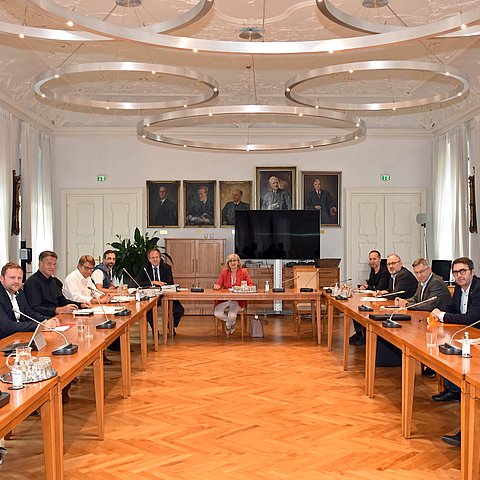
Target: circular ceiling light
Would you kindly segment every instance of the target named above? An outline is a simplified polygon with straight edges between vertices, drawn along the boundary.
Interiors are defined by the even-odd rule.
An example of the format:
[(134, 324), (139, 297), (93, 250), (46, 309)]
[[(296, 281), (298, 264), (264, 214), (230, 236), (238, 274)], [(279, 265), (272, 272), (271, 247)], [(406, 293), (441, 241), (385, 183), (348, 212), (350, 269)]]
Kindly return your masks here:
[[(79, 64), (66, 66), (44, 72), (35, 79), (34, 91), (43, 98), (80, 106), (111, 109), (137, 110), (183, 107), (204, 103), (218, 96), (218, 84), (213, 78), (190, 69), (154, 64), (126, 62), (106, 62), (100, 63)], [(185, 96), (174, 100), (139, 102), (102, 100), (87, 98), (78, 95), (58, 94), (47, 86), (49, 82), (58, 81), (69, 75), (82, 74), (90, 72), (117, 72), (121, 73), (140, 72), (145, 72), (151, 77), (162, 75), (181, 77), (194, 82), (208, 88), (208, 92), (197, 95), (189, 95), (187, 101)]]
[[(34, 4), (53, 15), (68, 20), (73, 20), (77, 26), (111, 37), (169, 48), (222, 53), (249, 54), (290, 54), (332, 52), (383, 46), (435, 36), (456, 30), (460, 30), (462, 25), (468, 25), (480, 21), (480, 8), (474, 8), (466, 12), (424, 25), (376, 35), (325, 40), (282, 42), (246, 42), (214, 40), (172, 36), (140, 29), (136, 29), (115, 25), (79, 14), (50, 0), (29, 0)], [(318, 5), (325, 0), (316, 0)]]
[[(469, 89), (469, 80), (460, 71), (452, 67), (446, 67), (440, 64), (409, 61), (368, 61), (328, 66), (310, 71), (292, 78), (286, 82), (285, 93), (286, 97), (296, 103), (307, 106), (328, 108), (342, 110), (374, 110), (372, 111), (415, 107), (446, 102), (465, 94)], [(301, 95), (296, 94), (294, 90), (307, 82), (336, 74), (350, 73), (350, 80), (355, 77), (355, 72), (375, 72), (383, 70), (402, 70), (420, 72), (426, 72), (433, 75), (441, 75), (448, 80), (457, 84), (454, 88), (446, 92), (405, 100), (400, 99), (396, 101), (383, 102), (357, 103), (337, 102), (325, 100), (312, 101)], [(358, 95), (358, 89), (355, 94)]]
[[(92, 33), (78, 30), (73, 31), (58, 29), (49, 29), (15, 24), (7, 22), (0, 22), (0, 32), (34, 38), (61, 41), (77, 41), (81, 42), (100, 41), (113, 41), (112, 36)], [(174, 19), (162, 22), (153, 23), (145, 26), (128, 29), (155, 33), (164, 33), (185, 27), (197, 21), (207, 14), (213, 5), (214, 0), (199, 0), (197, 4), (188, 11)], [(37, 3), (33, 2), (40, 8), (50, 13), (52, 9), (56, 10), (57, 7), (67, 15), (67, 19), (60, 15), (56, 15), (68, 22), (74, 20), (76, 26), (82, 26), (83, 20), (89, 18), (69, 10), (48, 0), (44, 1), (42, 0)], [(137, 7), (142, 4), (142, 0), (115, 0), (116, 5), (123, 7)], [(99, 23), (104, 21), (96, 20)]]
[[(381, 34), (391, 32), (396, 32), (419, 27), (406, 27), (402, 25), (391, 25), (384, 23), (371, 22), (353, 15), (348, 14), (335, 7), (330, 0), (316, 0), (317, 7), (324, 16), (335, 23), (348, 28), (367, 33), (372, 33)], [(460, 22), (456, 30), (448, 33), (444, 32), (438, 32), (438, 35), (432, 34), (430, 36), (436, 36), (461, 37), (478, 35), (480, 32), (480, 28), (476, 25), (466, 28), (465, 22), (462, 23), (463, 13), (456, 14)], [(362, 6), (369, 8), (379, 8), (388, 5), (388, 0), (363, 0)], [(435, 21), (428, 25), (435, 25)]]
[[(285, 106), (239, 105), (235, 106), (225, 106), (205, 107), (194, 109), (173, 111), (145, 118), (137, 124), (137, 134), (143, 138), (159, 143), (204, 149), (240, 151), (267, 151), (301, 149), (333, 145), (355, 140), (365, 135), (366, 129), (363, 121), (343, 113), (327, 110)], [(291, 126), (314, 125), (315, 139), (295, 142), (269, 143), (258, 143), (254, 140), (255, 134), (263, 135), (262, 125), (273, 123), (277, 126), (282, 123), (288, 125), (289, 129), (283, 136), (293, 136)], [(215, 135), (215, 141), (205, 141), (203, 134), (199, 134), (199, 140), (193, 139), (179, 138), (172, 130), (193, 127), (210, 126), (222, 124), (230, 127), (230, 136), (246, 138), (240, 143), (227, 142), (222, 143), (218, 140), (224, 135)], [(320, 135), (319, 126), (324, 126), (324, 136)], [(232, 125), (237, 126), (235, 130), (231, 129)]]

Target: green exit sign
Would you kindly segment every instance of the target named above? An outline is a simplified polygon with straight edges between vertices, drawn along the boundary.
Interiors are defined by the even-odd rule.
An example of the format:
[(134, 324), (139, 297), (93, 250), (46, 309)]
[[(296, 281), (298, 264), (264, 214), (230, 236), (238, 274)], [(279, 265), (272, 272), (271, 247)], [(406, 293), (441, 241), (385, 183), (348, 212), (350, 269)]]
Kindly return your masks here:
[(389, 175), (381, 175), (381, 181), (389, 181), (391, 180), (391, 176)]
[(97, 181), (100, 182), (105, 182), (106, 180), (106, 175), (98, 175), (97, 177)]

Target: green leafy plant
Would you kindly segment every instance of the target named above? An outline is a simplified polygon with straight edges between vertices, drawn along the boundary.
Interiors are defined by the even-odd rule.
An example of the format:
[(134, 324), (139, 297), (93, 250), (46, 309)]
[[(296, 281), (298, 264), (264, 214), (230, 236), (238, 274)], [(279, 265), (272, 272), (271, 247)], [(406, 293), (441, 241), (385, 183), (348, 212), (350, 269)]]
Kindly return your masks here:
[[(134, 277), (136, 277), (145, 264), (147, 260), (146, 256), (148, 251), (154, 248), (165, 248), (158, 246), (159, 237), (155, 236), (150, 237), (147, 231), (143, 236), (138, 228), (136, 228), (133, 236), (133, 240), (129, 238), (123, 238), (117, 234), (118, 241), (108, 243), (115, 250), (116, 256), (116, 263), (113, 269), (113, 275), (120, 279), (124, 277), (123, 268), (127, 271)], [(166, 252), (162, 252), (162, 255), (167, 258), (173, 263), (171, 258)], [(128, 277), (123, 279), (130, 285), (131, 281)]]

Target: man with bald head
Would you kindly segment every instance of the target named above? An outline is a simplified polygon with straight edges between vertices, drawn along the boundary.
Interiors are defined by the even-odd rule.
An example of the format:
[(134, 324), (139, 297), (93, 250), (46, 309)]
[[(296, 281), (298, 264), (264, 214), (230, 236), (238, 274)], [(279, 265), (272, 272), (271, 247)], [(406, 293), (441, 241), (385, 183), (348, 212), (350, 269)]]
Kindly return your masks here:
[(231, 196), (233, 200), (226, 203), (222, 210), (222, 225), (235, 225), (235, 212), (238, 210), (250, 210), (250, 204), (242, 201), (243, 195), (243, 191), (239, 188), (235, 188), (232, 192)]
[(261, 205), (261, 210), (292, 210), (292, 205), (291, 198), (289, 192), (284, 189), (280, 188), (280, 184), (278, 176), (271, 176), (269, 179), (269, 190), (263, 195)]
[(395, 254), (390, 254), (387, 258), (387, 268), (390, 274), (389, 284), (387, 290), (383, 290), (377, 291), (376, 295), (381, 296), (389, 293), (400, 292), (395, 296), (400, 299), (408, 299), (414, 296), (417, 290), (418, 282), (414, 275), (407, 269), (403, 265), (403, 263), (399, 255)]

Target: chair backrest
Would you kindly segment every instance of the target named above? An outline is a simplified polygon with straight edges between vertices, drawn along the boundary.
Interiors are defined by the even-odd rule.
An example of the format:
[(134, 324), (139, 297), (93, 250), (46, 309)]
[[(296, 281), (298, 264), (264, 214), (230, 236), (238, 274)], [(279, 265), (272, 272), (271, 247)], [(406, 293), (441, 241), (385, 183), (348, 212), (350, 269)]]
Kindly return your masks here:
[(319, 273), (318, 269), (314, 266), (304, 265), (302, 265), (293, 267), (294, 289), (298, 290), (301, 288), (312, 288), (315, 290), (319, 290)]
[(445, 282), (449, 282), (451, 279), (451, 270), (452, 260), (432, 260), (431, 263), (432, 272), (442, 277)]

